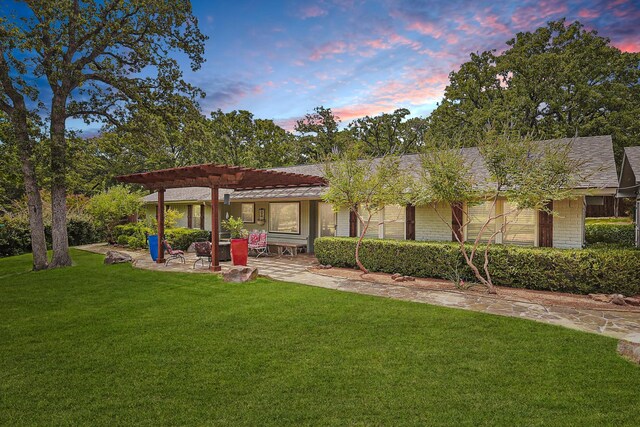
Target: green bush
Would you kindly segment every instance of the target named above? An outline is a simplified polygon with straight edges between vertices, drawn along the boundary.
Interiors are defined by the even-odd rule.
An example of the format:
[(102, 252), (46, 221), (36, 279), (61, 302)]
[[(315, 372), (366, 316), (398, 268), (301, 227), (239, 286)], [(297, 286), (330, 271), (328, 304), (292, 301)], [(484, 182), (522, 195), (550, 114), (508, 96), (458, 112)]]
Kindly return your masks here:
[(599, 243), (616, 244), (629, 246), (633, 246), (635, 242), (635, 224), (607, 223), (587, 223), (585, 226), (585, 239), (587, 244), (591, 245)]
[(137, 222), (135, 223), (129, 223), (121, 225), (116, 226), (113, 231), (113, 236), (116, 242), (120, 244), (128, 244), (126, 243), (121, 243), (120, 237), (124, 236), (128, 239), (130, 237), (135, 237), (145, 243), (135, 247), (146, 247), (146, 237), (151, 234), (155, 234), (155, 230), (147, 226), (141, 222)]
[(173, 228), (165, 230), (165, 239), (171, 244), (174, 249), (187, 250), (190, 245), (196, 241), (207, 240), (211, 240), (211, 232), (205, 230), (182, 228)]
[[(136, 236), (130, 236), (126, 238), (127, 240), (127, 245), (131, 248), (142, 248), (146, 247), (146, 239), (141, 239), (140, 237)], [(124, 237), (126, 236), (121, 236)]]
[[(489, 270), (496, 285), (511, 287), (585, 294), (590, 293), (620, 293), (626, 295), (640, 294), (640, 251), (632, 249), (597, 249), (565, 250), (549, 248), (526, 248), (504, 245), (495, 245), (491, 248)], [(444, 242), (423, 242), (365, 239), (360, 249), (362, 263), (372, 271), (401, 274), (421, 277), (451, 279), (455, 270), (465, 281), (475, 281), (474, 275), (467, 266), (456, 244)], [(315, 254), (320, 263), (341, 267), (355, 267), (355, 238), (337, 238), (323, 237), (315, 240)], [(482, 268), (483, 258), (481, 253), (476, 260), (478, 267)]]
[[(31, 240), (29, 224), (22, 221), (7, 221), (0, 226), (0, 257), (11, 256), (31, 252)], [(69, 246), (75, 246), (98, 242), (104, 238), (104, 234), (102, 230), (90, 221), (79, 219), (69, 219), (67, 227)], [(45, 225), (45, 236), (48, 246), (51, 247), (51, 225)]]
[(30, 232), (28, 224), (17, 223), (3, 223), (0, 227), (0, 257), (3, 257), (17, 255), (31, 251), (31, 241)]

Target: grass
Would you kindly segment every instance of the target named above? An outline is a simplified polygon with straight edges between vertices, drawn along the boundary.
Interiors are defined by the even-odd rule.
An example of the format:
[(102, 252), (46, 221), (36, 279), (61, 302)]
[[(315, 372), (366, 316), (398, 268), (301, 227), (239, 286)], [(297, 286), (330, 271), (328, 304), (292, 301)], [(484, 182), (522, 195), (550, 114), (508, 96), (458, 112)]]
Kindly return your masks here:
[(249, 284), (227, 284), (212, 276), (167, 273), (137, 270), (128, 265), (103, 266), (101, 256), (74, 251), (75, 267), (36, 273), (28, 272), (29, 256), (0, 259), (0, 419), (3, 425), (28, 424), (159, 425), (638, 425), (640, 368), (617, 356), (613, 339), (528, 321), (322, 289), (262, 279)]
[(585, 218), (585, 224), (632, 224), (633, 222), (632, 218), (628, 217), (596, 217), (592, 218)]

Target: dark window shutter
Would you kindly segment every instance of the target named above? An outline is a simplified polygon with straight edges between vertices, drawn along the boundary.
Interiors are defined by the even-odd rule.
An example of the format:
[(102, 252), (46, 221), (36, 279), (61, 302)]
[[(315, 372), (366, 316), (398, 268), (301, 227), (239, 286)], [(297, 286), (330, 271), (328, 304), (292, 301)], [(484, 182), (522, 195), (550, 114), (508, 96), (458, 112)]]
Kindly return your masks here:
[(188, 224), (187, 224), (189, 229), (193, 228), (193, 205), (188, 205), (187, 208), (187, 216), (188, 216), (187, 220)]
[(203, 204), (201, 205), (200, 206), (200, 229), (203, 230), (205, 229), (205, 205)]
[[(543, 211), (539, 211), (538, 226), (538, 246), (543, 247), (553, 247), (553, 216), (548, 213)], [(548, 209), (553, 210), (553, 202), (549, 202), (547, 205)]]
[(415, 231), (415, 206), (411, 205), (406, 205), (406, 219), (405, 217), (406, 224), (406, 240), (415, 240), (416, 236)]
[(452, 241), (457, 241), (456, 236), (461, 240), (463, 239), (463, 232), (462, 225), (464, 220), (463, 217), (463, 209), (461, 203), (455, 203), (451, 205), (452, 213)]
[(356, 213), (352, 210), (350, 210), (349, 221), (349, 237), (357, 237), (358, 221), (358, 219)]

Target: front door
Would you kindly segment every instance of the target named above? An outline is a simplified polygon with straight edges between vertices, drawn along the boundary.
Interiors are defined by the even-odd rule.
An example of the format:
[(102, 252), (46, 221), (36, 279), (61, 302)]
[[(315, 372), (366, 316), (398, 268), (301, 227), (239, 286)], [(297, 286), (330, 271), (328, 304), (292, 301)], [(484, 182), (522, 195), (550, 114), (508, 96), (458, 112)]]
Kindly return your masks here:
[(321, 202), (318, 204), (319, 216), (319, 229), (320, 227), (319, 236), (321, 237), (325, 237), (327, 236), (332, 237), (336, 235), (337, 221), (337, 214), (333, 210), (331, 205), (327, 203)]

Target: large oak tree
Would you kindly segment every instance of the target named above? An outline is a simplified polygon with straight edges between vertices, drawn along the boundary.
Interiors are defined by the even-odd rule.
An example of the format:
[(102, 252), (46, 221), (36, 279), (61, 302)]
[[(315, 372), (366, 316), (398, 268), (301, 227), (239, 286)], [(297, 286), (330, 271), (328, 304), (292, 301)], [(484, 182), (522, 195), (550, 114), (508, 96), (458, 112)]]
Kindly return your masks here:
[(497, 56), (494, 50), (471, 55), (471, 60), (461, 65), (459, 70), (450, 74), (450, 84), (446, 87), (444, 99), (430, 117), (430, 132), (444, 139), (461, 134), (470, 145), (491, 123), (495, 127), (506, 126), (544, 138), (583, 136), (613, 134), (616, 155), (620, 158), (624, 146), (637, 144), (640, 139), (640, 63), (640, 53), (625, 53), (613, 46), (608, 38), (599, 36), (595, 30), (587, 30), (578, 22), (568, 24), (564, 19), (552, 22), (532, 32), (521, 32), (507, 42), (509, 48)]
[(133, 0), (86, 1), (74, 0), (28, 0), (16, 11), (17, 21), (10, 31), (3, 33), (5, 49), (14, 49), (8, 54), (19, 55), (24, 69), (20, 69), (16, 60), (10, 77), (30, 75), (44, 81), (51, 94), (50, 99), (38, 98), (41, 103), (47, 102), (51, 159), (52, 235), (54, 253), (50, 265), (54, 267), (71, 265), (66, 228), (66, 179), (68, 167), (66, 119), (81, 117), (87, 120), (98, 120), (116, 123), (126, 114), (126, 107), (130, 104), (144, 105), (149, 96), (158, 91), (192, 94), (196, 91), (182, 79), (182, 74), (175, 53), (182, 53), (188, 57), (194, 70), (202, 65), (205, 37), (200, 32), (189, 1)]

